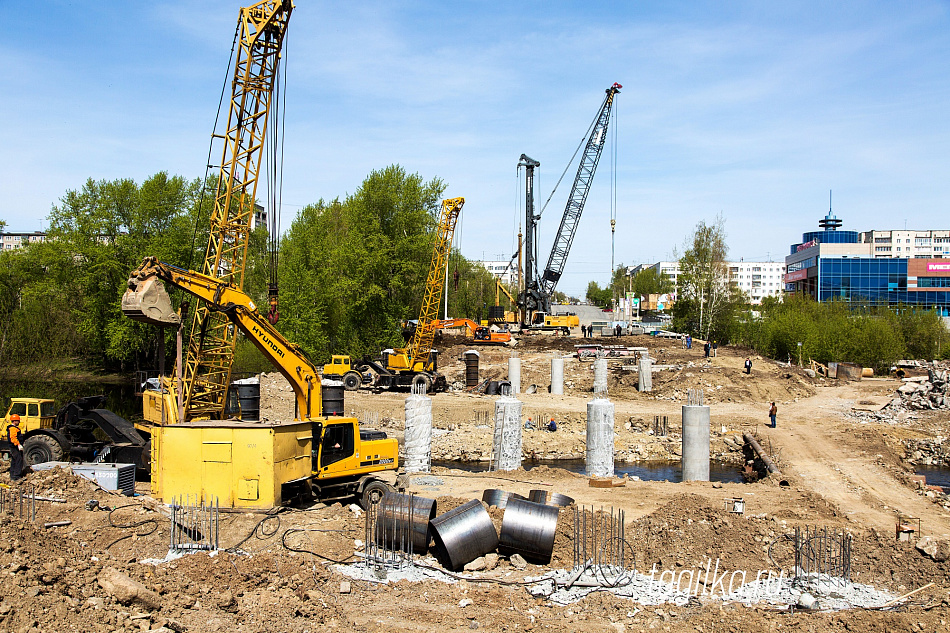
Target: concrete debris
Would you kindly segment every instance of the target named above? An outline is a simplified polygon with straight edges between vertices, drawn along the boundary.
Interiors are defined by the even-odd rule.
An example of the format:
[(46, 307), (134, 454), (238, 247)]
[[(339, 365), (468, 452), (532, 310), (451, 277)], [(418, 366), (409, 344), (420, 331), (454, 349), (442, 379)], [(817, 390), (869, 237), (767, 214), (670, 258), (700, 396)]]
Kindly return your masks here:
[(641, 573), (604, 567), (598, 568), (590, 567), (579, 576), (570, 570), (557, 570), (539, 577), (525, 579), (535, 582), (527, 587), (532, 595), (546, 598), (555, 604), (566, 605), (579, 601), (594, 591), (608, 591), (619, 597), (625, 597), (644, 605), (672, 604), (682, 607), (697, 599), (750, 604), (798, 605), (821, 610), (836, 610), (882, 606), (893, 599), (892, 595), (869, 586), (849, 582), (841, 578), (813, 577), (793, 579), (781, 574), (744, 583), (733, 589), (727, 579), (718, 589), (715, 582), (711, 590), (699, 583), (692, 587), (692, 579), (670, 583)]
[(924, 536), (916, 543), (916, 549), (937, 562), (943, 562), (950, 558), (950, 541), (946, 540), (939, 540), (929, 536)]
[(487, 563), (486, 558), (483, 556), (475, 559), (464, 565), (464, 571), (482, 571), (487, 569)]
[(526, 569), (527, 563), (525, 559), (519, 554), (513, 554), (509, 560), (510, 563), (515, 569), (522, 570)]
[(162, 604), (160, 596), (143, 585), (112, 567), (106, 567), (99, 573), (97, 580), (100, 587), (122, 604), (130, 604), (134, 602), (152, 610), (160, 609)]
[(912, 410), (937, 409), (943, 409), (950, 408), (950, 369), (946, 368), (947, 363), (936, 362), (930, 363), (918, 363), (917, 367), (926, 369), (927, 375), (907, 377), (903, 379), (901, 387), (897, 390), (903, 405)]

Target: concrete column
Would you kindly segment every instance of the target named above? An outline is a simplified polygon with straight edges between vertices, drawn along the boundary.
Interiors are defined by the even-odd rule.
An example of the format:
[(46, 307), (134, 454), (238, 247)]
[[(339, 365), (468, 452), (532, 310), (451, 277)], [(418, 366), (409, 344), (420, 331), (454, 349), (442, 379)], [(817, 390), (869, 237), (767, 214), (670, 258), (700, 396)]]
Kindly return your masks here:
[(641, 357), (638, 362), (638, 367), (639, 383), (638, 387), (640, 392), (648, 392), (652, 391), (652, 360), (648, 357)]
[(556, 357), (551, 359), (551, 389), (550, 391), (552, 395), (563, 395), (564, 379), (564, 358)]
[(404, 467), (406, 472), (430, 472), (431, 468), (432, 407), (432, 399), (426, 395), (414, 393), (406, 398), (405, 405)]
[(586, 461), (586, 471), (588, 476), (612, 477), (614, 473), (614, 421), (615, 417), (614, 404), (604, 397), (595, 397), (587, 406)]
[(710, 439), (710, 410), (708, 406), (696, 405), (683, 405), (682, 410), (683, 426), (682, 431), (682, 459), (683, 481), (709, 481)]
[(508, 379), (511, 385), (511, 395), (513, 396), (518, 395), (521, 391), (521, 360), (515, 352), (509, 359), (508, 364)]
[(593, 385), (593, 390), (594, 394), (607, 394), (607, 358), (599, 358), (594, 360), (593, 367), (594, 374)]
[(522, 453), (522, 424), (521, 420), (523, 403), (511, 396), (502, 396), (495, 401), (495, 416), (493, 440), (493, 458), (495, 470), (506, 471), (516, 470), (521, 467)]

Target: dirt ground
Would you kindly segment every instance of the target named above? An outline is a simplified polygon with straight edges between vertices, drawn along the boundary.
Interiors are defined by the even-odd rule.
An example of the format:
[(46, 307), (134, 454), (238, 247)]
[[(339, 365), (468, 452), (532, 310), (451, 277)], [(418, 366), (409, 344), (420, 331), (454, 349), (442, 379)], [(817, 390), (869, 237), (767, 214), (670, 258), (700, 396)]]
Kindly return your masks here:
[[(852, 535), (851, 579), (898, 595), (927, 587), (888, 610), (805, 611), (701, 599), (684, 606), (647, 606), (607, 593), (594, 593), (572, 605), (560, 606), (529, 594), (519, 582), (553, 568), (572, 567), (573, 507), (561, 511), (551, 565), (517, 569), (504, 557), (493, 571), (467, 573), (461, 582), (375, 583), (351, 580), (348, 593), (341, 590), (346, 579), (332, 564), (356, 560), (365, 539), (364, 517), (346, 501), (263, 513), (229, 512), (222, 515), (218, 554), (199, 553), (157, 564), (142, 562), (167, 556), (170, 526), (166, 507), (149, 497), (147, 483), (139, 482), (134, 499), (116, 495), (62, 470), (33, 473), (26, 480), (38, 496), (62, 501), (40, 501), (33, 523), (6, 505), (0, 524), (0, 631), (461, 631), (745, 631), (945, 631), (950, 629), (950, 515), (941, 492), (917, 488), (909, 476), (907, 441), (950, 438), (950, 411), (935, 411), (908, 418), (867, 421), (852, 409), (888, 403), (900, 383), (885, 378), (842, 383), (809, 377), (803, 370), (755, 357), (751, 376), (741, 372), (748, 350), (720, 348), (716, 358), (704, 360), (702, 350), (648, 337), (627, 337), (602, 343), (647, 347), (658, 364), (672, 367), (655, 373), (652, 393), (636, 392), (637, 372), (622, 369), (632, 361), (610, 360), (609, 397), (615, 404), (616, 449), (619, 460), (678, 458), (682, 407), (688, 389), (701, 388), (711, 410), (713, 455), (740, 465), (748, 456), (734, 447), (734, 439), (750, 431), (773, 457), (782, 473), (751, 483), (625, 481), (616, 488), (593, 488), (584, 476), (544, 465), (506, 473), (474, 473), (443, 468), (410, 479), (409, 491), (435, 500), (440, 514), (495, 487), (524, 495), (543, 488), (572, 497), (578, 505), (626, 512), (626, 532), (637, 569), (694, 569), (715, 558), (726, 568), (746, 571), (790, 569), (794, 563), (786, 538), (798, 526), (843, 530)], [(527, 460), (584, 456), (586, 404), (591, 398), (592, 363), (566, 358), (564, 397), (547, 394), (552, 352), (572, 353), (578, 338), (536, 337), (519, 342), (524, 386), (538, 384), (537, 394), (520, 394), (526, 418), (558, 421), (558, 432), (525, 431), (524, 452)], [(483, 461), (490, 455), (493, 397), (461, 391), (433, 395), (433, 458)], [(347, 393), (346, 411), (400, 438), (405, 394)], [(944, 543), (933, 557), (894, 537), (898, 516), (919, 517), (923, 534)], [(504, 379), (511, 348), (480, 349), (481, 377)], [(103, 580), (116, 571), (141, 584), (157, 601), (112, 594)], [(444, 340), (441, 366), (451, 382), (464, 379), (459, 358), (466, 345)], [(286, 403), (274, 388), (261, 401), (275, 416)], [(766, 428), (768, 403), (775, 399), (779, 409), (777, 429)], [(725, 498), (744, 498), (744, 515), (725, 512)], [(655, 416), (668, 416), (669, 435), (658, 438), (653, 427)], [(112, 510), (86, 510), (91, 499)], [(0, 483), (9, 485), (3, 461)], [(43, 527), (64, 520), (70, 525)]]

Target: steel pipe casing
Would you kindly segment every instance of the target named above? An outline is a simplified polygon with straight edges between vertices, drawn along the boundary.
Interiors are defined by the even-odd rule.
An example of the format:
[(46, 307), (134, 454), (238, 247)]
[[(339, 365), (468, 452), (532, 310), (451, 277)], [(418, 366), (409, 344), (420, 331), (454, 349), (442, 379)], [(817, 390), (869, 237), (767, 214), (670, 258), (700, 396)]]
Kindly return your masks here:
[(459, 570), (467, 563), (495, 550), (498, 545), (498, 535), (490, 516), (480, 501), (472, 500), (461, 506), (432, 519), (430, 524), (436, 549), (443, 560), (452, 570)]
[(427, 551), (431, 538), (430, 522), (436, 515), (436, 501), (432, 499), (391, 492), (384, 495), (378, 508), (375, 538), (377, 546), (388, 546), (392, 549), (407, 549), (406, 537), (411, 538), (413, 553), (423, 554)]
[(528, 500), (532, 502), (547, 505), (562, 507), (566, 507), (575, 502), (574, 499), (565, 495), (546, 490), (536, 489), (529, 491)]
[(503, 510), (511, 499), (518, 499), (525, 500), (526, 498), (516, 493), (509, 492), (499, 489), (488, 489), (483, 492), (482, 500), (488, 505), (496, 507)]
[(709, 481), (710, 439), (710, 410), (708, 406), (696, 405), (683, 405), (682, 410), (682, 459), (683, 481)]
[(550, 562), (553, 551), (560, 507), (516, 499), (510, 499), (505, 510), (499, 542), (499, 548), (502, 553), (510, 554), (517, 553), (521, 555), (527, 560), (535, 563), (546, 564)]

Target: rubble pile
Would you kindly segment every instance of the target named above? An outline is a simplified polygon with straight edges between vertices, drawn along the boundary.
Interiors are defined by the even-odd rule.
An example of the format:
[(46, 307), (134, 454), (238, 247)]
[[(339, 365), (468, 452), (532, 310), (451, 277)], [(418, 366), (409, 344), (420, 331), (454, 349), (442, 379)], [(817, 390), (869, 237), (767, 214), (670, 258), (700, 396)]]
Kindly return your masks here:
[(904, 384), (897, 390), (903, 404), (909, 408), (918, 410), (927, 409), (941, 409), (950, 408), (950, 369), (940, 367), (937, 362), (918, 365), (927, 369), (927, 375), (907, 377), (902, 379)]

